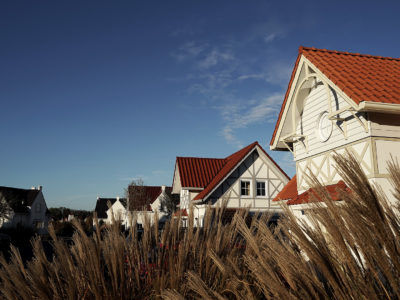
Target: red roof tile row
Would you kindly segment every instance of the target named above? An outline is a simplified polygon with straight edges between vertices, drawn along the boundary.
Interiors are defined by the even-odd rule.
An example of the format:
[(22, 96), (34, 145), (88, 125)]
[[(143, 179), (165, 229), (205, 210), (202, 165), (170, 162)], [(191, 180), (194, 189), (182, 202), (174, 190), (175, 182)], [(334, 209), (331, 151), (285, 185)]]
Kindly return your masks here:
[(353, 100), (357, 104), (364, 101), (380, 103), (400, 104), (400, 58), (394, 58), (368, 55), (312, 48), (300, 47), (298, 56), (289, 83), (274, 132), (270, 144), (274, 143), (275, 138), (293, 82), (300, 59), (302, 55), (308, 59), (313, 64), (330, 80)]
[(277, 195), (273, 200), (274, 201), (286, 200), (295, 198), (298, 195), (297, 184), (296, 174), (285, 186)]
[(321, 49), (301, 47), (299, 51), (337, 86), (349, 96), (352, 100), (358, 104), (363, 101), (368, 101), (381, 103), (400, 104), (400, 58), (395, 58), (367, 55)]
[[(276, 197), (273, 201), (288, 200), (285, 204), (290, 205), (304, 204), (314, 202), (320, 202), (322, 201), (320, 197), (314, 188), (311, 188), (304, 192), (298, 195), (297, 188), (296, 177), (295, 175), (292, 179)], [(330, 196), (333, 201), (338, 201), (342, 200), (341, 197), (342, 192), (350, 193), (351, 191), (341, 179), (338, 183), (330, 185), (324, 187), (326, 191)]]
[(219, 172), (226, 162), (225, 163), (225, 159), (204, 158), (186, 157), (177, 157), (177, 163), (180, 175), (181, 183), (182, 187), (204, 188), (215, 176)]

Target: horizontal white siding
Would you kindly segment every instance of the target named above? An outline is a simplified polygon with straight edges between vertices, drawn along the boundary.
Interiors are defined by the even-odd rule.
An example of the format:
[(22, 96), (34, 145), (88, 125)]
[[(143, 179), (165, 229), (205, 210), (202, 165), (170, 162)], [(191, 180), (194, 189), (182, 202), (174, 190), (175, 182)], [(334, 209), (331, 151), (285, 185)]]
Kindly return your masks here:
[(379, 137), (391, 137), (400, 138), (400, 115), (393, 114), (379, 113), (369, 113), (371, 124), (371, 128), (372, 136)]
[[(298, 142), (294, 144), (295, 156), (295, 160), (299, 160), (328, 150), (333, 149), (366, 137), (370, 134), (366, 133), (364, 128), (357, 119), (352, 116), (350, 112), (345, 112), (340, 115), (341, 118), (346, 118), (347, 128), (347, 139), (340, 129), (336, 126), (334, 120), (332, 134), (328, 140), (323, 143), (320, 139), (318, 131), (318, 121), (321, 114), (325, 111), (329, 112), (329, 104), (328, 97), (325, 86), (321, 84), (312, 90), (305, 100), (305, 102), (302, 116), (297, 126), (297, 134), (305, 135), (307, 139), (303, 142)], [(348, 104), (343, 98), (338, 95), (335, 95), (330, 91), (332, 102), (332, 112), (348, 106)], [(365, 122), (365, 118), (364, 114), (360, 114), (360, 119)], [(345, 130), (343, 122), (339, 127)], [(307, 150), (307, 143), (308, 145), (308, 153)]]

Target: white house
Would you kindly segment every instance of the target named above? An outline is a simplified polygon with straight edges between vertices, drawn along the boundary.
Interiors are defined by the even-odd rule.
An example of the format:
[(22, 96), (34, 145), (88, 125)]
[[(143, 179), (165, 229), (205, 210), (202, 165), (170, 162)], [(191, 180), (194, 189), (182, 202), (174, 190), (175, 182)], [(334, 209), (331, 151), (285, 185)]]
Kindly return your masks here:
[(114, 216), (116, 220), (118, 216), (117, 214), (121, 211), (118, 210), (120, 204), (124, 203), (125, 202), (126, 204), (126, 199), (117, 197), (118, 198), (103, 198), (97, 197), (96, 205), (94, 210), (97, 215), (98, 221), (99, 222), (103, 222), (107, 224), (110, 224), (112, 219), (111, 214), (107, 211), (109, 210), (109, 206), (113, 207), (112, 206), (118, 201), (118, 205), (117, 203), (118, 209), (116, 206), (116, 212)]
[(4, 216), (0, 216), (0, 227), (15, 227), (20, 226), (34, 228), (39, 234), (43, 234), (47, 233), (48, 224), (47, 207), (42, 191), (42, 187), (40, 186), (36, 188), (34, 186), (30, 189), (24, 189), (8, 187), (0, 187), (0, 200), (6, 212)]
[(294, 180), (297, 196), (286, 199), (287, 195), (280, 195), (276, 200), (289, 200), (287, 204), (301, 205), (307, 202), (302, 194), (311, 192), (304, 175), (308, 172), (313, 172), (322, 183), (334, 193), (334, 188), (346, 189), (334, 166), (333, 153), (343, 154), (347, 150), (354, 155), (371, 182), (379, 184), (387, 194), (389, 199), (393, 200), (388, 181), (387, 163), (391, 155), (395, 158), (400, 158), (400, 59), (310, 48), (300, 47), (295, 65), (270, 144), (270, 150), (291, 151), (296, 164), (296, 176), (291, 183), (292, 187), (287, 189), (293, 192)]
[(210, 204), (215, 207), (226, 201), (228, 209), (250, 208), (251, 211), (279, 211), (280, 207), (271, 201), (277, 194), (287, 183), (289, 179), (285, 173), (273, 160), (257, 142), (255, 142), (225, 158), (208, 158), (186, 157), (177, 157), (175, 166), (172, 193), (180, 195), (180, 211), (175, 214), (181, 217), (185, 220), (192, 209), (195, 218), (201, 227), (207, 205)]
[(127, 200), (128, 199), (124, 198), (117, 197), (112, 205), (110, 206), (106, 212), (107, 216), (105, 223), (110, 224), (114, 221), (112, 220), (118, 221), (122, 221), (122, 224), (126, 225), (127, 213)]
[(146, 217), (150, 219), (151, 223), (153, 223), (155, 214), (157, 212), (160, 223), (164, 223), (168, 217), (166, 211), (162, 207), (161, 202), (163, 198), (171, 198), (171, 187), (161, 186), (132, 186), (132, 185), (128, 187), (128, 204), (129, 212), (127, 215), (126, 224), (129, 228), (132, 218), (136, 218), (137, 225), (139, 229), (141, 229)]

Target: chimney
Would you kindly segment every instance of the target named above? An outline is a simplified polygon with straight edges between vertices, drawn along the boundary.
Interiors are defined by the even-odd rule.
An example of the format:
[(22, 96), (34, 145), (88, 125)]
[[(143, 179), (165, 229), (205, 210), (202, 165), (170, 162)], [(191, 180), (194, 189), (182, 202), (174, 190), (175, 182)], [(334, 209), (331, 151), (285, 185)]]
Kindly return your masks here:
[(41, 191), (42, 190), (42, 186), (40, 184), (37, 188), (37, 190)]
[(118, 197), (117, 195), (116, 200), (119, 201), (120, 199), (119, 195)]
[(31, 190), (36, 190), (36, 188), (37, 187), (33, 186), (32, 185)]
[(161, 186), (162, 192), (166, 192), (165, 191), (166, 186), (164, 185)]

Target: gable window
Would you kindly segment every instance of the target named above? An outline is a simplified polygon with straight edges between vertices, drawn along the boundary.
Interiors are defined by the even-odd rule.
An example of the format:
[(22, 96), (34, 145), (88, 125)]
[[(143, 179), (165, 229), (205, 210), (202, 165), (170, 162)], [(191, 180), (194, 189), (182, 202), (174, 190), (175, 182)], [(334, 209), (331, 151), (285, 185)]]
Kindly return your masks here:
[(242, 180), (241, 183), (241, 196), (250, 196), (250, 181), (246, 180)]
[(265, 188), (265, 182), (257, 181), (256, 184), (256, 196), (264, 196), (266, 195)]
[(330, 121), (328, 115), (329, 117), (327, 110), (320, 115), (318, 122), (318, 131), (321, 142), (323, 142), (327, 141), (330, 137), (332, 133), (333, 127), (332, 121)]

